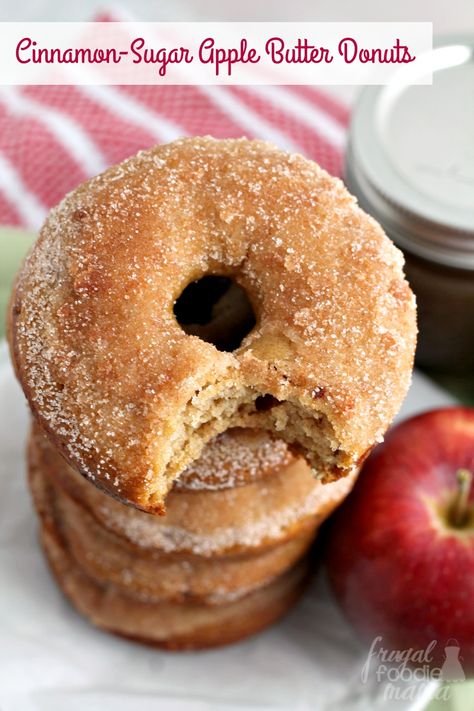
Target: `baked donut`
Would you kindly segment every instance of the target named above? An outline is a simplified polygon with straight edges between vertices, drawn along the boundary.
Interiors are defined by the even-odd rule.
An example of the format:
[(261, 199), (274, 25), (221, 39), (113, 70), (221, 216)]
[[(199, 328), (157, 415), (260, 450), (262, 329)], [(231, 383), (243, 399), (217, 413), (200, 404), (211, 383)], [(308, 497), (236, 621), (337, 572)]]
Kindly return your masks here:
[(243, 428), (232, 428), (216, 436), (204, 447), (199, 458), (188, 465), (175, 481), (173, 486), (175, 490), (215, 491), (242, 486), (272, 475), (297, 459), (284, 441), (270, 436), (268, 432)]
[(192, 554), (178, 554), (137, 546), (101, 525), (89, 511), (79, 504), (62, 489), (56, 477), (36, 466), (29, 466), (29, 484), (36, 510), (45, 525), (53, 526), (58, 531), (70, 555), (87, 575), (103, 586), (112, 584), (118, 589), (139, 599), (158, 602), (169, 601), (191, 601), (212, 605), (235, 600), (268, 583), (298, 561), (308, 550), (316, 535), (316, 522), (301, 533), (273, 546), (253, 549), (250, 553), (209, 557)]
[(225, 604), (212, 606), (189, 602), (157, 602), (140, 600), (125, 594), (112, 585), (103, 586), (86, 574), (68, 553), (55, 529), (43, 526), (41, 533), (42, 544), (51, 568), (59, 586), (75, 608), (93, 624), (107, 631), (134, 641), (173, 651), (196, 650), (220, 646), (232, 643), (254, 634), (277, 621), (293, 606), (303, 591), (309, 575), (308, 563), (305, 559), (265, 586), (237, 600), (230, 600)]
[[(307, 551), (316, 529), (254, 554), (207, 558), (194, 555), (177, 555), (138, 548), (108, 531), (62, 489), (60, 481), (51, 470), (41, 470), (39, 459), (30, 457), (29, 481), (34, 503), (40, 518), (42, 543), (51, 568), (61, 588), (75, 607), (94, 624), (111, 632), (145, 643), (169, 649), (198, 649), (226, 644), (255, 633), (275, 621), (288, 610), (302, 592), (309, 571)], [(133, 511), (142, 517), (157, 518), (143, 512)], [(94, 489), (91, 484), (81, 479), (81, 486)], [(70, 470), (77, 479), (78, 474)]]
[[(78, 187), (53, 209), (18, 277), (12, 300), (10, 342), (15, 368), (35, 417), (72, 466), (109, 493), (146, 511), (163, 512), (165, 496), (181, 472), (199, 456), (208, 440), (232, 426), (271, 430), (303, 455), (324, 483), (352, 472), (383, 435), (407, 392), (412, 367), (416, 333), (414, 297), (402, 273), (403, 257), (375, 221), (360, 210), (341, 182), (299, 155), (290, 155), (262, 141), (191, 138), (146, 150)], [(180, 306), (186, 287), (197, 282), (220, 303), (224, 284), (231, 282), (245, 292), (253, 315), (251, 319), (238, 298), (235, 312), (254, 325), (245, 337), (240, 331), (230, 350), (205, 340), (213, 329), (205, 325), (200, 338), (194, 325), (219, 317), (211, 301), (206, 318), (182, 315)]]
[[(140, 549), (160, 551), (167, 554), (197, 555), (206, 558), (260, 553), (265, 549), (314, 531), (344, 499), (351, 489), (356, 477), (354, 473), (336, 482), (325, 485), (314, 479), (307, 464), (302, 459), (294, 459), (269, 476), (241, 486), (214, 491), (200, 490), (172, 490), (166, 498), (167, 516), (156, 516), (122, 504), (93, 486), (68, 465), (36, 425), (31, 436), (28, 451), (28, 465), (30, 472), (38, 471), (45, 474), (90, 514), (105, 529), (131, 545)], [(208, 454), (207, 461), (212, 461), (212, 455)], [(223, 455), (220, 449), (218, 460)]]

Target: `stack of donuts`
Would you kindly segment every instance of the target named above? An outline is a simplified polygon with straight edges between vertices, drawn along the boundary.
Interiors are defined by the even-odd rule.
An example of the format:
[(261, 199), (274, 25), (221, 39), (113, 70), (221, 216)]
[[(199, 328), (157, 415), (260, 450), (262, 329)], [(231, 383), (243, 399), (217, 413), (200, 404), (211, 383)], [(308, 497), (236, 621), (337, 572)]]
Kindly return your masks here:
[(134, 510), (102, 493), (72, 470), (36, 427), (31, 434), (28, 457), (30, 486), (41, 523), (41, 537), (48, 559), (60, 586), (78, 609), (97, 625), (115, 633), (171, 649), (200, 648), (228, 643), (253, 633), (279, 618), (298, 597), (309, 570), (305, 555), (314, 538), (318, 526), (349, 490), (352, 476), (326, 486), (315, 480), (305, 462), (291, 455), (286, 444), (261, 433), (238, 429), (219, 436), (207, 446), (203, 456), (184, 472), (167, 498), (167, 512), (164, 517)]
[(313, 163), (261, 142), (194, 138), (148, 150), (82, 185), (53, 210), (17, 279), (11, 303), (9, 336), (13, 363), (34, 417), (28, 448), (29, 481), (46, 556), (59, 585), (75, 607), (94, 624), (118, 635), (170, 649), (196, 649), (229, 643), (260, 630), (280, 617), (297, 599), (311, 570), (310, 548), (320, 524), (350, 491), (363, 460), (383, 435), (401, 403), (409, 384), (416, 334), (414, 299), (402, 273), (402, 258), (377, 224), (360, 210), (342, 185)]

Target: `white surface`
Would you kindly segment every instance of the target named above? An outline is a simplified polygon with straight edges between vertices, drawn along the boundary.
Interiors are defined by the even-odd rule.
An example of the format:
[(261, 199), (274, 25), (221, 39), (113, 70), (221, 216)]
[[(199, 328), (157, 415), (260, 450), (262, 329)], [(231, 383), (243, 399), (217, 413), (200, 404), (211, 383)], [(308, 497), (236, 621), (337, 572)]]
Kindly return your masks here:
[[(294, 610), (280, 624), (248, 641), (217, 651), (181, 654), (165, 653), (141, 647), (95, 630), (72, 610), (51, 579), (36, 540), (36, 522), (25, 484), (24, 450), (28, 421), (24, 399), (14, 379), (3, 343), (0, 354), (0, 711), (103, 711), (106, 707), (119, 711), (181, 711), (228, 710), (369, 711), (414, 711), (423, 708), (433, 689), (418, 697), (416, 704), (380, 702), (382, 690), (373, 680), (363, 686), (360, 675), (367, 653), (358, 643), (331, 600), (321, 574)], [(452, 399), (422, 376), (416, 375), (403, 410), (403, 416), (449, 403)]]

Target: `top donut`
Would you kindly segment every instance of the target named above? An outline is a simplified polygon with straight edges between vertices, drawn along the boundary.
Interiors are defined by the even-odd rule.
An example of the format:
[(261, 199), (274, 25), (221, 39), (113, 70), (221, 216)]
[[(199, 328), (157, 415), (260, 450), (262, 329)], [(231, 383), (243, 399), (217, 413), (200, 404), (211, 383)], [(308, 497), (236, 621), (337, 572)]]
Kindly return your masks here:
[[(142, 152), (78, 187), (53, 209), (18, 276), (11, 307), (10, 344), (17, 373), (35, 417), (72, 466), (115, 497), (149, 511), (162, 512), (164, 499), (176, 478), (215, 435), (233, 426), (272, 430), (303, 454), (320, 478), (327, 482), (353, 471), (383, 434), (400, 406), (409, 385), (416, 339), (415, 299), (402, 273), (403, 257), (375, 221), (363, 212), (340, 182), (307, 159), (286, 153), (263, 141), (217, 140), (208, 137), (183, 139)], [(175, 316), (175, 303), (187, 285), (209, 274), (230, 277), (249, 297), (257, 323), (233, 351), (220, 350), (213, 344), (182, 329)], [(239, 318), (238, 309), (226, 323)]]

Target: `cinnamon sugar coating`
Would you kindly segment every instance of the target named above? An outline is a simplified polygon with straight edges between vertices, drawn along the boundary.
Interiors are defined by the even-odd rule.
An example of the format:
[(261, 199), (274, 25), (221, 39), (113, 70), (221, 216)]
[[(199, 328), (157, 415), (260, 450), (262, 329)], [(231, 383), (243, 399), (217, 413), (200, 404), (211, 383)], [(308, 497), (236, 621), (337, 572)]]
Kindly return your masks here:
[(69, 495), (50, 474), (32, 466), (29, 471), (29, 483), (34, 503), (43, 525), (55, 526), (71, 555), (84, 572), (105, 587), (112, 586), (137, 599), (153, 602), (196, 602), (208, 605), (221, 605), (236, 600), (265, 585), (291, 567), (306, 554), (316, 534), (316, 523), (298, 535), (277, 545), (240, 555), (206, 557), (193, 554), (173, 554), (134, 545), (101, 525), (95, 517)]
[(174, 483), (174, 489), (198, 491), (202, 490), (215, 491), (241, 486), (273, 475), (296, 459), (285, 442), (270, 436), (266, 431), (235, 428), (219, 434), (206, 445), (199, 458), (193, 462), (182, 472)]
[(258, 632), (277, 621), (293, 606), (303, 591), (308, 578), (309, 564), (305, 559), (264, 586), (242, 597), (217, 606), (189, 602), (145, 601), (125, 594), (113, 585), (104, 586), (84, 572), (70, 554), (54, 527), (43, 526), (41, 530), (41, 542), (51, 570), (64, 594), (76, 609), (96, 627), (136, 642), (174, 651), (204, 649), (233, 643)]
[[(384, 433), (399, 408), (410, 381), (416, 334), (414, 298), (402, 274), (403, 258), (375, 221), (362, 212), (341, 183), (301, 156), (284, 153), (266, 142), (192, 137), (145, 151), (78, 187), (52, 211), (18, 277), (12, 304), (10, 341), (15, 367), (34, 415), (72, 466), (113, 496), (148, 511), (162, 511), (165, 497), (179, 475), (200, 454), (208, 440), (232, 426), (270, 429), (304, 455), (319, 477), (328, 482), (350, 473)], [(218, 351), (215, 346), (181, 330), (172, 307), (187, 284), (207, 274), (230, 275), (248, 294), (258, 323), (234, 352)], [(273, 406), (260, 410), (258, 397), (271, 395)]]
[(259, 478), (246, 485), (214, 491), (202, 490), (171, 490), (166, 499), (167, 516), (156, 516), (125, 505), (105, 494), (85, 480), (67, 464), (36, 425), (32, 431), (28, 448), (28, 467), (31, 478), (36, 474), (47, 477), (96, 520), (97, 524), (112, 535), (122, 540), (124, 547), (170, 555), (199, 556), (206, 559), (257, 554), (315, 530), (348, 495), (356, 479), (356, 473), (325, 486), (313, 478), (307, 465), (300, 459), (283, 465), (270, 476)]

